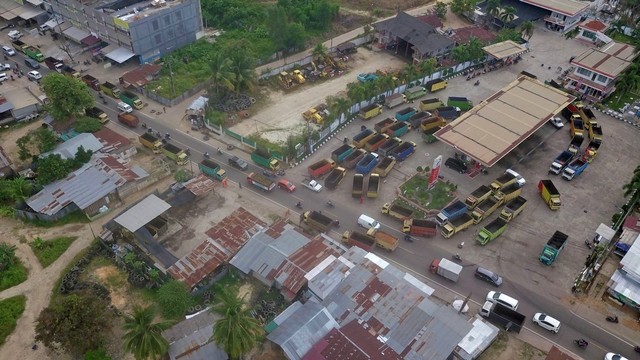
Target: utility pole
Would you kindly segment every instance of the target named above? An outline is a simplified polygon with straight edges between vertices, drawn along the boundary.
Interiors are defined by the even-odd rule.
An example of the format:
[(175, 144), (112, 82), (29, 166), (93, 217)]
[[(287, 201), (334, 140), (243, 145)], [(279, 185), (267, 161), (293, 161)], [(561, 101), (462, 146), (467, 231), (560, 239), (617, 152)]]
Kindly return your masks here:
[(167, 58), (168, 61), (167, 62), (169, 67), (170, 75), (170, 79), (171, 85), (172, 95), (175, 96), (175, 88), (173, 76), (172, 66), (172, 62), (170, 58)]

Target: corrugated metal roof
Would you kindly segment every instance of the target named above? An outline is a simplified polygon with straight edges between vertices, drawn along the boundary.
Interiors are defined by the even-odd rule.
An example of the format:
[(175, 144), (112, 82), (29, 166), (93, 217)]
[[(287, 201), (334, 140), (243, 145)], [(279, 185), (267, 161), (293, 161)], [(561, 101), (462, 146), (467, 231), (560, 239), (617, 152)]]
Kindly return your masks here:
[(628, 68), (631, 64), (636, 55), (634, 46), (626, 44), (612, 42), (599, 49), (595, 48), (590, 48), (575, 58), (571, 63), (606, 76), (610, 78), (615, 78)]
[(473, 327), (458, 344), (455, 353), (464, 360), (471, 360), (475, 359), (485, 350), (489, 347), (499, 334), (500, 329), (481, 318), (479, 315), (476, 315), (472, 322)]
[(47, 153), (41, 154), (40, 157), (45, 157), (52, 154), (58, 154), (64, 159), (69, 159), (74, 158), (81, 145), (85, 151), (92, 150), (90, 151), (96, 152), (102, 148), (102, 144), (93, 134), (89, 133), (81, 133), (59, 145), (53, 150)]
[(620, 270), (616, 270), (611, 277), (609, 286), (611, 290), (622, 295), (626, 298), (636, 303), (640, 303), (640, 283), (638, 283), (638, 278), (634, 279), (627, 274)]
[(153, 194), (152, 194), (147, 197), (131, 208), (113, 220), (131, 232), (135, 232), (146, 224), (166, 211), (171, 207), (170, 205)]
[(579, 1), (569, 0), (520, 0), (525, 3), (529, 4), (546, 9), (552, 11), (560, 13), (567, 16), (573, 16), (578, 14), (585, 10), (589, 5), (588, 3)]
[(419, 52), (424, 54), (433, 51), (437, 51), (454, 45), (454, 41), (440, 34), (435, 31), (434, 27), (419, 19), (404, 12), (399, 12), (396, 17), (381, 21), (374, 24), (375, 29), (380, 32), (385, 31), (390, 33), (408, 42), (416, 48)]
[(186, 320), (180, 322), (169, 329), (165, 330), (161, 335), (170, 343), (168, 354), (172, 360), (228, 360), (227, 354), (216, 346), (215, 342), (211, 341), (211, 337), (213, 332), (213, 326), (219, 317), (213, 314), (209, 310), (205, 310), (200, 313)]
[[(634, 242), (620, 262), (621, 268), (627, 273), (631, 276), (635, 278), (637, 282), (640, 282), (640, 241), (634, 241)], [(637, 302), (640, 303), (640, 301)]]
[(481, 49), (497, 59), (503, 59), (521, 54), (527, 51), (527, 49), (525, 46), (518, 44), (511, 40), (505, 41), (486, 46)]

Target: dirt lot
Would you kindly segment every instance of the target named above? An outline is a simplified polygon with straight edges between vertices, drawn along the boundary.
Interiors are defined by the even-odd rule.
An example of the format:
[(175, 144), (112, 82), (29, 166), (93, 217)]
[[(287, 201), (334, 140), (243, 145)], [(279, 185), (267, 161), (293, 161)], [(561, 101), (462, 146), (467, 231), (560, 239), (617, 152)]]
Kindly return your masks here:
[(501, 332), (498, 337), (489, 349), (484, 352), (478, 359), (481, 360), (510, 360), (514, 359), (525, 360), (542, 360), (546, 358), (546, 354), (530, 345), (512, 336), (508, 336), (505, 332)]

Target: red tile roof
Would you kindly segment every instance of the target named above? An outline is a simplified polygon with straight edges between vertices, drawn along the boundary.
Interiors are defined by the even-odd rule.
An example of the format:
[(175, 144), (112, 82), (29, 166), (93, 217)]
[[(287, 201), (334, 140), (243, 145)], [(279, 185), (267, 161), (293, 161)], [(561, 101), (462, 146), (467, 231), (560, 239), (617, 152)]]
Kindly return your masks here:
[(596, 32), (602, 32), (606, 30), (609, 26), (606, 24), (598, 20), (594, 19), (588, 19), (577, 25), (581, 28), (584, 28), (591, 31)]
[(638, 216), (629, 215), (625, 220), (623, 224), (623, 229), (627, 228), (635, 231), (640, 232), (640, 222)]
[(417, 18), (422, 21), (430, 25), (435, 28), (440, 28), (444, 25), (443, 24), (439, 17), (435, 14), (427, 14), (429, 15), (418, 16)]
[(122, 84), (126, 87), (130, 86), (141, 87), (145, 86), (149, 81), (153, 80), (154, 77), (158, 75), (162, 67), (161, 65), (153, 64), (145, 64), (135, 69), (124, 74), (123, 74), (121, 78), (119, 79), (121, 84)]
[(464, 44), (468, 43), (472, 36), (478, 39), (483, 43), (487, 44), (493, 41), (496, 37), (496, 35), (490, 31), (480, 27), (476, 26), (470, 26), (462, 28), (456, 29), (455, 28), (454, 33), (450, 38), (459, 44)]
[(118, 151), (118, 150), (129, 147), (132, 144), (130, 140), (125, 137), (106, 127), (104, 127), (93, 134), (100, 142), (103, 146), (103, 151), (106, 152)]

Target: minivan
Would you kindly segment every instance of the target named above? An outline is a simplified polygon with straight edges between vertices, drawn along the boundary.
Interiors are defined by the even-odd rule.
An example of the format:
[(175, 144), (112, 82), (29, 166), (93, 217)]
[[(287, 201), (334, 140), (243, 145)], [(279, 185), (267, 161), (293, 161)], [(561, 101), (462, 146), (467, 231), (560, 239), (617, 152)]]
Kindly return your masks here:
[(358, 219), (358, 225), (365, 228), (365, 229), (369, 229), (373, 228), (377, 231), (380, 227), (380, 224), (374, 219), (364, 214), (362, 214)]
[(467, 172), (467, 168), (466, 164), (462, 161), (458, 159), (452, 158), (448, 158), (445, 162), (445, 166), (449, 168), (462, 174)]
[(25, 60), (24, 61), (27, 66), (33, 69), (38, 69), (40, 68), (40, 64), (35, 60), (30, 58), (25, 58)]
[(502, 277), (501, 277), (495, 273), (487, 269), (481, 267), (477, 267), (475, 274), (475, 277), (479, 279), (487, 282), (495, 286), (499, 286), (501, 285), (503, 281)]
[(123, 102), (119, 102), (117, 105), (118, 110), (123, 111), (121, 112), (132, 113), (133, 111), (133, 110), (131, 106)]
[(500, 303), (504, 306), (516, 311), (518, 307), (518, 300), (515, 299), (503, 293), (498, 292), (494, 291), (490, 291), (487, 295), (486, 300), (488, 301)]

